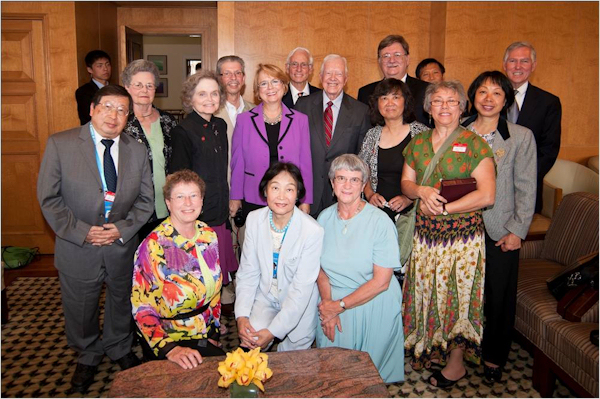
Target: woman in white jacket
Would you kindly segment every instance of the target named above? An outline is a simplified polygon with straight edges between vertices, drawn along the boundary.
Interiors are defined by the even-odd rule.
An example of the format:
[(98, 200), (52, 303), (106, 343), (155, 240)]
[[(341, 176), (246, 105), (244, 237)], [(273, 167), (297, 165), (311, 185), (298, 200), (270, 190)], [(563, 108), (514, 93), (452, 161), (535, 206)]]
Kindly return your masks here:
[(320, 268), (320, 260), (324, 230), (316, 221), (296, 207), (299, 198), (304, 198), (305, 190), (300, 169), (293, 164), (277, 162), (269, 167), (259, 185), (260, 194), (267, 200), (267, 207), (252, 212), (248, 215), (242, 256), (236, 279), (236, 293), (235, 312), (241, 346), (251, 349), (258, 347), (266, 350), (277, 337), (280, 341), (277, 351), (308, 349), (314, 340), (317, 326), (317, 316), (318, 291), (316, 283)]

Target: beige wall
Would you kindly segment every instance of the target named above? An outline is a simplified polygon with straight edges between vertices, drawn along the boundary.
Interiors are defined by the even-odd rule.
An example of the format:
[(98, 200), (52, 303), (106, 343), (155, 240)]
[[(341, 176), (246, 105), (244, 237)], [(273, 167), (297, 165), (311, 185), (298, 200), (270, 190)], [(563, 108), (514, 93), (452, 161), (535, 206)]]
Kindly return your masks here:
[[(376, 61), (376, 51), (379, 40), (391, 33), (402, 34), (410, 44), (410, 59), (409, 74), (414, 75), (415, 66), (422, 59), (433, 55), (446, 65), (448, 79), (458, 79), (467, 87), (480, 72), (492, 69), (501, 69), (503, 52), (510, 43), (517, 40), (527, 40), (533, 43), (538, 53), (538, 68), (532, 76), (532, 83), (560, 97), (563, 106), (561, 158), (584, 162), (589, 156), (598, 154), (598, 3), (586, 2), (364, 2), (218, 2), (219, 56), (235, 53), (245, 59), (247, 66), (247, 86), (251, 87), (256, 66), (259, 62), (271, 62), (283, 67), (288, 52), (296, 46), (304, 46), (311, 50), (315, 59), (315, 73), (310, 82), (319, 86), (318, 69), (325, 54), (338, 53), (346, 57), (349, 63), (349, 79), (346, 91), (354, 97), (362, 85), (381, 78)], [(252, 100), (252, 90), (247, 88), (244, 98)]]
[(148, 59), (148, 55), (166, 55), (168, 67), (166, 75), (162, 75), (159, 77), (168, 79), (168, 97), (155, 97), (154, 104), (159, 108), (168, 110), (177, 109), (181, 109), (181, 91), (183, 81), (187, 78), (186, 69), (186, 59), (201, 59), (201, 39), (175, 36), (144, 36), (143, 50), (145, 59)]

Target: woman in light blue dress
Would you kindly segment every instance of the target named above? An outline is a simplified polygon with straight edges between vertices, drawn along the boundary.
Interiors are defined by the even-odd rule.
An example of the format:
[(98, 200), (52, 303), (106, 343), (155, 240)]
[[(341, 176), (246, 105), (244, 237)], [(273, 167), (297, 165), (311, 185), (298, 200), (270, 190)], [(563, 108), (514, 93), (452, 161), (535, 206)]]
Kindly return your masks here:
[(335, 159), (331, 166), (329, 176), (338, 202), (321, 213), (318, 220), (325, 231), (321, 261), (321, 268), (317, 282), (321, 299), (318, 310), (322, 328), (317, 328), (317, 347), (340, 347), (368, 352), (385, 383), (404, 381), (404, 343), (401, 312), (401, 289), (392, 272), (400, 268), (397, 232), (393, 223), (383, 211), (362, 200), (361, 193), (368, 180), (368, 167), (357, 155), (345, 154)]

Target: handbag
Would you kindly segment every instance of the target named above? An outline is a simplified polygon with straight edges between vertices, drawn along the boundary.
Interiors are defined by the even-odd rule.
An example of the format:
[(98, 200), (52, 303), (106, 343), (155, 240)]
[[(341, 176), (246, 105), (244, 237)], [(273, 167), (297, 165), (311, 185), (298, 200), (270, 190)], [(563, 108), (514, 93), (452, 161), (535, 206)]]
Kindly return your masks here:
[(461, 198), (467, 194), (471, 192), (476, 190), (476, 183), (477, 183), (475, 178), (459, 178), (455, 179), (442, 179), (441, 184), (440, 195), (446, 199), (448, 203), (455, 201)]
[(39, 247), (30, 248), (26, 247), (4, 246), (6, 247), (2, 247), (1, 258), (5, 268), (12, 269), (24, 266), (32, 262), (35, 257), (39, 255)]
[[(396, 221), (396, 225), (398, 236), (398, 241), (400, 252), (400, 261), (401, 265), (405, 265), (410, 258), (412, 252), (414, 231), (416, 222), (416, 214), (419, 203), (419, 199), (417, 199), (409, 212), (398, 214)], [(420, 185), (422, 185), (431, 175), (441, 156), (449, 146), (458, 136), (465, 129), (459, 126), (444, 142), (437, 151), (424, 172)]]
[(564, 270), (554, 276), (547, 279), (547, 285), (551, 293), (557, 301), (561, 301), (570, 291), (574, 291), (578, 287), (590, 284), (595, 285), (595, 288), (598, 289), (598, 268), (599, 262), (598, 251), (581, 257), (576, 260)]

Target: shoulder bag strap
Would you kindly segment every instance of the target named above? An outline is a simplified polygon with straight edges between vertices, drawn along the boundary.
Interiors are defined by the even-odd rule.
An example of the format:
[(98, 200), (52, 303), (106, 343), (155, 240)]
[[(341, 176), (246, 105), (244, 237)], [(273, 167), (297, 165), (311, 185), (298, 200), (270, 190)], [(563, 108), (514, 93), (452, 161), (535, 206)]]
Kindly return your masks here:
[(462, 127), (458, 126), (453, 132), (444, 142), (437, 151), (426, 169), (424, 174), (420, 186), (429, 178), (443, 153), (444, 153), (454, 140), (459, 136), (462, 131), (467, 130)]

